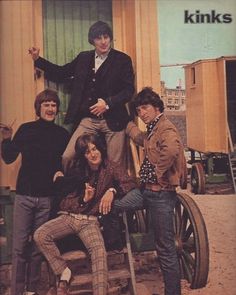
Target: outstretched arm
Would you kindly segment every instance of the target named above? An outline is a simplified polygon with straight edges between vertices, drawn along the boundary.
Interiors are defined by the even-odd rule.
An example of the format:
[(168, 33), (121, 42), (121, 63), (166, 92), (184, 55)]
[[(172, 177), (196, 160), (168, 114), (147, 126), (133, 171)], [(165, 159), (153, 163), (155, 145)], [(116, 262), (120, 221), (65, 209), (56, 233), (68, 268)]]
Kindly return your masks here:
[(13, 139), (11, 139), (13, 131), (11, 127), (9, 126), (3, 126), (2, 128), (1, 126), (1, 131), (3, 140), (1, 144), (1, 154), (2, 158), (6, 164), (9, 164), (14, 162), (18, 156), (20, 152), (20, 146), (19, 148), (20, 142), (20, 133), (22, 132), (17, 131)]
[(40, 50), (38, 47), (30, 47), (28, 51), (32, 58), (34, 62), (35, 67), (39, 68), (45, 72), (45, 77), (50, 80), (56, 82), (62, 82), (66, 79), (72, 78), (74, 77), (74, 73), (75, 67), (77, 63), (77, 58), (79, 57), (76, 58), (71, 62), (64, 65), (59, 65), (52, 63), (45, 59), (39, 56)]

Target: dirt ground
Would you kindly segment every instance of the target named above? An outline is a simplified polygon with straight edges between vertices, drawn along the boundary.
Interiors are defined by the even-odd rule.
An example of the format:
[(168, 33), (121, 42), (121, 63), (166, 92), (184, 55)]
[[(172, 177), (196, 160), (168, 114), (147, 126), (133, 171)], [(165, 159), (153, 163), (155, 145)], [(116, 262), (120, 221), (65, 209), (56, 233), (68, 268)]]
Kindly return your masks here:
[[(184, 281), (182, 283), (182, 295), (236, 295), (236, 195), (191, 195), (192, 197), (198, 205), (204, 217), (207, 229), (209, 242), (210, 254), (210, 263), (208, 281), (205, 288), (194, 290), (190, 289), (188, 284)], [(137, 275), (138, 287), (138, 295), (144, 295), (153, 294), (163, 295), (163, 285), (161, 281), (160, 272), (158, 269), (154, 269), (149, 273)], [(146, 287), (149, 292), (144, 292)], [(158, 283), (156, 278), (159, 278)]]
[(192, 196), (197, 203), (204, 217), (206, 223), (208, 234), (210, 250), (210, 265), (208, 282), (206, 287), (201, 290), (183, 290), (183, 295), (187, 294), (218, 295), (236, 295), (236, 194), (232, 195), (206, 195)]

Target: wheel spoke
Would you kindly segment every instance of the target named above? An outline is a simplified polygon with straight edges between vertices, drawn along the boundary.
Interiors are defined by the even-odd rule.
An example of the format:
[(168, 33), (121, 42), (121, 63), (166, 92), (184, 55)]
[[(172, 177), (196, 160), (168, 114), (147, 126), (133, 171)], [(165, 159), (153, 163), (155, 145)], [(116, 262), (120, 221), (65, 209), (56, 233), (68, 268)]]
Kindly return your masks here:
[(181, 222), (181, 226), (180, 237), (184, 237), (185, 236), (187, 224), (189, 217), (187, 210), (184, 208)]
[(188, 228), (187, 229), (183, 238), (183, 241), (186, 242), (190, 237), (193, 232), (193, 228), (192, 224), (189, 224)]
[(190, 284), (192, 281), (192, 273), (190, 268), (186, 261), (184, 256), (181, 256), (181, 260), (183, 268), (184, 276), (188, 281)]
[(204, 194), (205, 192), (205, 173), (203, 167), (201, 163), (197, 162), (198, 163), (193, 163), (191, 170), (190, 178), (191, 188), (192, 186), (192, 191), (193, 193)]
[[(190, 283), (190, 287), (193, 289), (204, 287), (206, 285), (209, 267), (209, 251), (206, 227), (205, 226), (204, 220), (199, 209), (193, 199), (188, 195), (182, 192), (181, 191), (178, 195), (179, 202), (175, 212), (175, 218), (176, 222), (179, 222), (177, 230), (181, 234), (176, 237), (176, 245), (180, 264), (181, 276), (185, 278)], [(191, 176), (196, 176), (195, 172), (192, 172)]]
[(178, 201), (175, 208), (175, 218), (174, 222), (175, 226), (175, 231), (178, 237), (180, 235), (181, 229), (181, 205)]
[(195, 244), (194, 237), (191, 236), (186, 242), (183, 242), (183, 249), (184, 249), (190, 253), (194, 253), (196, 249), (195, 248)]
[(182, 279), (186, 279), (184, 272), (183, 265), (181, 258), (181, 256), (179, 256), (179, 260), (180, 270), (181, 277)]
[(187, 262), (191, 267), (193, 269), (195, 265), (195, 260), (192, 255), (188, 252), (184, 250), (182, 250), (182, 254)]

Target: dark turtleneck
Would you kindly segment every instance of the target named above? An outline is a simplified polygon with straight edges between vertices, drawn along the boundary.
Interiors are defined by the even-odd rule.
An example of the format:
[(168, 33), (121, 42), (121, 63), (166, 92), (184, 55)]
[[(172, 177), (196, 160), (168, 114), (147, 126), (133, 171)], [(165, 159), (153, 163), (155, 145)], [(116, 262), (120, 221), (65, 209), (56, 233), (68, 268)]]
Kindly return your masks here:
[(20, 153), (22, 157), (22, 160), (20, 169), (17, 180), (16, 191), (17, 194), (34, 196), (37, 197), (42, 197), (51, 196), (54, 194), (53, 183), (53, 177), (56, 171), (61, 170), (61, 158), (69, 139), (69, 135), (67, 131), (53, 122), (49, 122), (42, 119), (22, 124), (17, 131), (12, 140), (10, 139), (6, 139), (2, 141), (2, 157), (5, 163), (9, 164), (15, 161)]

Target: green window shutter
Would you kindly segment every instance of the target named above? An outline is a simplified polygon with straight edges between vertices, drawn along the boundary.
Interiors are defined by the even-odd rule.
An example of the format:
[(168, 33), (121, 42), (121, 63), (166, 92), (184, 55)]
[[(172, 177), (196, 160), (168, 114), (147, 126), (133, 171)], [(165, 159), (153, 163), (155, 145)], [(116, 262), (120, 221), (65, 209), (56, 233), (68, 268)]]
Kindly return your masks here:
[[(112, 28), (112, 0), (43, 0), (43, 17), (44, 51), (44, 57), (50, 61), (57, 64), (62, 65), (71, 61), (77, 56), (79, 52), (92, 49), (93, 48), (88, 42), (88, 31), (90, 26), (95, 22), (99, 20), (106, 21)], [(59, 125), (63, 125), (65, 115), (70, 98), (70, 82), (62, 84), (56, 84), (45, 80), (46, 86), (57, 90), (61, 101), (60, 111), (58, 115), (57, 122)]]

